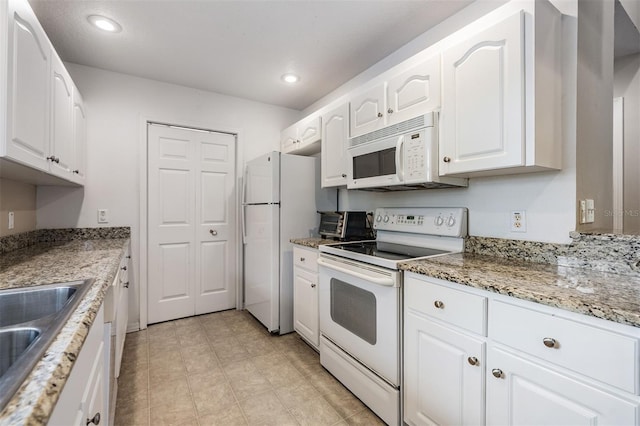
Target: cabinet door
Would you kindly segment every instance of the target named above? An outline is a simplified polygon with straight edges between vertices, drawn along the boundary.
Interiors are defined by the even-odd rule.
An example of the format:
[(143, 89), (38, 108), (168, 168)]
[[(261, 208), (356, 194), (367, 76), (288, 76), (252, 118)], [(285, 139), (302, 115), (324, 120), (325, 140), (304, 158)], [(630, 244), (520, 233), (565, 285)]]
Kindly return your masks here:
[(295, 125), (285, 128), (281, 133), (281, 151), (284, 153), (288, 153), (296, 148), (297, 140), (297, 129)]
[(104, 394), (105, 390), (104, 363), (104, 352), (103, 343), (101, 342), (100, 350), (94, 364), (92, 372), (89, 378), (89, 382), (83, 400), (84, 421), (80, 425), (97, 425), (103, 422), (108, 415), (106, 410)]
[(404, 402), (404, 420), (410, 425), (429, 425), (433, 424), (450, 425), (484, 425), (484, 378), (485, 344), (482, 339), (472, 337), (436, 323), (420, 315), (414, 311), (408, 310), (405, 315), (404, 354), (404, 381), (405, 385)]
[[(121, 281), (120, 298), (117, 310), (116, 324), (115, 355), (115, 359), (114, 374), (116, 378), (119, 377), (121, 363), (126, 336), (126, 332), (128, 323), (129, 295), (128, 287), (123, 286), (125, 285)], [(129, 286), (129, 282), (125, 282), (127, 286)]]
[(73, 180), (79, 183), (83, 183), (86, 175), (86, 139), (87, 135), (86, 128), (86, 113), (82, 97), (76, 88), (74, 88), (73, 105), (73, 121), (74, 133), (73, 138), (74, 144), (73, 149), (75, 160), (73, 164), (72, 173), (74, 175)]
[(8, 81), (8, 129), (7, 152), (8, 156), (23, 163), (48, 172), (49, 166), (47, 159), (49, 148), (49, 114), (50, 108), (49, 97), (51, 57), (51, 47), (33, 12), (26, 1), (10, 1), (9, 6)]
[(308, 341), (317, 347), (319, 346), (319, 324), (318, 301), (318, 275), (305, 271), (297, 267), (294, 270), (294, 329)]
[[(627, 400), (580, 382), (530, 361), (521, 358), (495, 347), (491, 347), (488, 354), (487, 405), (487, 424), (514, 425), (626, 425), (637, 424), (638, 403)], [(492, 376), (495, 369), (497, 377)]]
[(441, 83), (440, 74), (440, 56), (436, 56), (411, 68), (389, 80), (387, 88), (387, 125), (395, 124), (440, 108), (440, 87)]
[(323, 135), (321, 153), (321, 187), (347, 186), (347, 156), (349, 124), (349, 113), (348, 104), (344, 104), (322, 116), (322, 131)]
[(74, 112), (73, 103), (73, 83), (66, 69), (57, 55), (52, 55), (51, 126), (50, 153), (54, 158), (50, 163), (50, 171), (54, 174), (66, 178), (70, 178), (70, 173), (75, 162), (74, 147), (74, 139), (73, 116)]
[(350, 104), (350, 137), (354, 137), (379, 129), (385, 125), (385, 84), (381, 84), (351, 99)]
[(519, 166), (524, 164), (524, 12), (520, 12), (443, 53), (442, 131), (440, 141), (440, 154), (439, 171), (441, 175), (446, 175)]
[(299, 141), (299, 144), (303, 147), (309, 144), (319, 141), (321, 138), (321, 120), (320, 116), (316, 116), (305, 120), (299, 123), (297, 127), (297, 133)]

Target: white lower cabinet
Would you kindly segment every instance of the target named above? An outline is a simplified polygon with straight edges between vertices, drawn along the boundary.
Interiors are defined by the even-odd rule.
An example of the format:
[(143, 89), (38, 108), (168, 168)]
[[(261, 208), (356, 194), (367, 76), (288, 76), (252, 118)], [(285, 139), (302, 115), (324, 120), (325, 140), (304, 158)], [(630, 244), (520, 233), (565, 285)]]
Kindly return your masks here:
[(104, 335), (104, 308), (101, 307), (88, 334), (51, 416), (48, 423), (52, 426), (88, 425), (100, 423), (102, 418), (106, 415), (104, 394), (105, 390), (104, 365), (104, 339), (109, 337)]
[[(452, 425), (484, 425), (485, 340), (484, 336), (468, 333), (448, 322), (441, 321), (434, 316), (442, 314), (444, 318), (455, 319), (471, 312), (456, 304), (453, 298), (458, 291), (412, 278), (406, 278), (404, 290), (405, 303), (404, 320), (404, 421), (411, 425), (429, 425), (433, 424)], [(470, 316), (482, 329), (484, 310), (480, 310)], [(426, 291), (436, 288), (435, 292)]]
[(411, 425), (596, 425), (640, 425), (640, 329), (594, 318), (413, 273), (404, 273), (404, 421)]
[(295, 246), (293, 251), (294, 261), (294, 330), (311, 345), (317, 349), (319, 348), (319, 326), (318, 295), (318, 269), (317, 262), (318, 254), (317, 250)]
[[(496, 347), (489, 347), (488, 366), (490, 370), (487, 381), (487, 424), (496, 425), (638, 425), (638, 402), (603, 390), (565, 375), (555, 370), (542, 365), (529, 357), (523, 358)], [(613, 370), (617, 366), (610, 366)]]

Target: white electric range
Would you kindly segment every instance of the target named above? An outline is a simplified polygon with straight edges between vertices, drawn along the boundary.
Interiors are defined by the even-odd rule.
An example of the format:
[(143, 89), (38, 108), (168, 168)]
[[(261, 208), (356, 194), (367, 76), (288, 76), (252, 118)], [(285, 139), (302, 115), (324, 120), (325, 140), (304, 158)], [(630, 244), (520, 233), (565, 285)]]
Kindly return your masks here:
[(319, 269), (320, 273), (320, 363), (345, 385), (383, 420), (390, 425), (401, 424), (401, 355), (402, 275), (398, 268), (399, 262), (460, 252), (464, 250), (464, 238), (467, 234), (467, 208), (378, 208), (374, 217), (376, 240), (320, 245)]

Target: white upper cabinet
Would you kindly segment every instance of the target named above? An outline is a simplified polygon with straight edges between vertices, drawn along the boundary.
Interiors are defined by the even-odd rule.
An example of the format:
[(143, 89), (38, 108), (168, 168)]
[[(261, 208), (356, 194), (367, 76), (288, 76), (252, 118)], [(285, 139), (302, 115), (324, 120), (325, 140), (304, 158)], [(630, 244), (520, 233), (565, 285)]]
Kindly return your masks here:
[(73, 92), (74, 88), (73, 83), (67, 71), (57, 55), (53, 55), (52, 68), (52, 88), (51, 93), (52, 97), (51, 116), (51, 134), (49, 156), (51, 173), (55, 174), (62, 177), (68, 177), (75, 162), (74, 147), (73, 108)]
[(78, 91), (74, 86), (73, 97), (73, 152), (75, 156), (73, 166), (71, 171), (73, 176), (71, 179), (77, 183), (82, 184), (84, 183), (86, 168), (86, 139), (87, 135), (86, 124), (86, 113), (83, 99)]
[(321, 146), (321, 185), (323, 188), (327, 187), (346, 186), (347, 182), (347, 158), (346, 154), (348, 145), (349, 127), (349, 107), (346, 103), (328, 112), (322, 116), (322, 132), (323, 136)]
[(560, 13), (548, 3), (542, 1), (533, 3), (531, 12), (520, 11), (475, 34), (464, 41), (443, 52), (443, 81), (439, 175), (480, 176), (557, 169), (561, 168), (560, 105), (559, 33)]
[(281, 151), (284, 153), (302, 155), (306, 155), (317, 154), (320, 150), (321, 138), (322, 134), (321, 130), (321, 117), (318, 115), (312, 115), (281, 131)]
[(402, 71), (385, 82), (384, 82), (350, 99), (350, 136), (354, 137), (377, 130), (383, 127), (395, 124), (440, 108), (440, 56), (438, 55)]
[(9, 21), (7, 43), (7, 98), (7, 139), (6, 154), (18, 162), (43, 170), (48, 170), (49, 136), (50, 100), (49, 91), (52, 50), (45, 34), (31, 9), (26, 1), (9, 1), (8, 6), (8, 15)]
[(440, 88), (441, 84), (440, 71), (440, 56), (437, 56), (414, 66), (389, 80), (387, 87), (387, 125), (391, 125), (440, 108), (441, 103)]
[[(6, 46), (6, 56), (0, 57), (5, 73), (0, 73), (0, 85), (6, 88), (6, 97), (0, 97), (2, 121), (6, 120), (6, 133), (0, 136), (0, 176), (33, 184), (64, 185), (82, 184), (85, 178), (75, 173), (78, 161), (84, 162), (84, 148), (76, 140), (79, 128), (84, 128), (84, 123), (76, 124), (77, 111), (74, 102), (80, 97), (70, 76), (51, 44), (26, 0), (11, 0), (0, 3), (0, 44), (0, 54)], [(84, 110), (81, 115), (85, 119)]]

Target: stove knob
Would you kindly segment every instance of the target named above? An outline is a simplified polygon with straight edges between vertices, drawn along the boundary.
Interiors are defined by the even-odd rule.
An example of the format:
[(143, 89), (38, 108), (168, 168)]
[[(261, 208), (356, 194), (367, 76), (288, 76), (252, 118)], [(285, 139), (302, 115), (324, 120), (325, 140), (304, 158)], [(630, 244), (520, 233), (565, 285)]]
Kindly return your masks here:
[(442, 216), (440, 215), (435, 218), (434, 223), (437, 226), (442, 226), (444, 222), (444, 220)]
[(389, 222), (389, 218), (390, 219), (388, 215), (385, 215), (384, 220), (385, 223)]
[(447, 226), (450, 227), (454, 226), (456, 222), (455, 218), (452, 216), (450, 216), (447, 221)]
[(379, 222), (382, 220), (382, 216), (380, 215), (379, 214), (376, 218), (376, 221)]

